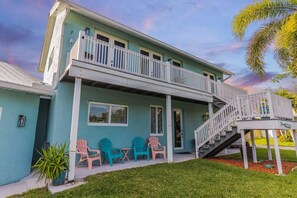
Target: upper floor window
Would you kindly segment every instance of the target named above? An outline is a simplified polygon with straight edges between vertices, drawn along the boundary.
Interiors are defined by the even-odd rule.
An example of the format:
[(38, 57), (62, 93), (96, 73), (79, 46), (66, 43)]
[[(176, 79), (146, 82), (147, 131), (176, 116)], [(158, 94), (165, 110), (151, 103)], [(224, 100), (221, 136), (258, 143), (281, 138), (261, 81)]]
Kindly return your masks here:
[[(101, 31), (97, 30), (95, 32), (96, 38), (97, 40), (105, 42), (106, 43), (99, 42), (96, 44), (95, 57), (95, 62), (108, 66), (115, 67), (115, 68), (124, 69), (125, 67), (125, 62), (126, 58), (125, 51), (122, 49), (127, 48), (127, 41), (117, 37), (113, 36)], [(107, 45), (105, 43), (111, 44), (115, 46), (117, 46), (113, 48), (111, 48)], [(93, 59), (92, 55), (94, 54), (91, 54), (91, 58)]]
[(207, 77), (212, 80), (215, 80), (215, 75), (211, 73), (207, 72), (203, 72), (203, 75)]
[(161, 78), (162, 73), (161, 72), (161, 66), (160, 61), (162, 61), (162, 56), (161, 54), (148, 49), (142, 48), (140, 50), (140, 54), (142, 55), (140, 65), (141, 74), (156, 78)]
[(181, 61), (175, 60), (173, 60), (172, 63), (172, 65), (179, 67), (181, 67), (182, 66)]
[(128, 107), (123, 105), (109, 104), (93, 102), (90, 102), (89, 105), (88, 119), (88, 123), (89, 125), (108, 126), (127, 126), (128, 124)]

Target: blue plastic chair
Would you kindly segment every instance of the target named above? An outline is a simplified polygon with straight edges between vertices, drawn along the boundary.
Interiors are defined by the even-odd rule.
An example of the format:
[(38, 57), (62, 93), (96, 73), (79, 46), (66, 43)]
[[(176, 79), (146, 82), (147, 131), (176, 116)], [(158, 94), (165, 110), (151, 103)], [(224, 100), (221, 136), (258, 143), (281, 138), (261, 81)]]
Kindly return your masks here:
[(135, 137), (132, 142), (132, 147), (134, 155), (134, 160), (137, 161), (137, 157), (140, 156), (147, 156), (147, 159), (150, 160), (150, 156), (149, 147), (145, 145), (144, 140), (140, 137)]
[(114, 148), (112, 147), (112, 143), (109, 139), (105, 138), (101, 140), (100, 139), (99, 145), (101, 148), (102, 154), (103, 152), (104, 156), (103, 164), (106, 158), (109, 160), (111, 167), (113, 164), (113, 160), (115, 159), (119, 159), (123, 164), (123, 157), (122, 150), (118, 148)]

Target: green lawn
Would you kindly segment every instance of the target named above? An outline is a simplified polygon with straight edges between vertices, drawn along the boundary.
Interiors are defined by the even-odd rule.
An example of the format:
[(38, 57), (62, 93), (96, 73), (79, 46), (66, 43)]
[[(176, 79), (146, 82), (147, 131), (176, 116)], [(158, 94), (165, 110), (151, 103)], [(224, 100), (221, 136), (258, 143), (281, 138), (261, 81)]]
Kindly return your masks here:
[[(255, 144), (258, 145), (265, 146), (267, 145), (266, 138), (257, 138), (259, 139), (255, 139)], [(295, 147), (294, 142), (283, 142), (277, 141), (279, 142), (279, 146), (288, 146), (293, 147), (294, 145)], [(274, 145), (274, 143), (273, 138), (269, 138), (270, 145)], [(250, 143), (251, 145), (251, 140)]]
[[(282, 161), (293, 162), (297, 162), (296, 152), (292, 150), (280, 150), (281, 158)], [(257, 158), (259, 161), (262, 160), (268, 160), (268, 156), (267, 149), (261, 148), (257, 148)], [(220, 158), (230, 159), (241, 160), (242, 160), (242, 157), (240, 153), (238, 153), (236, 154), (224, 156), (220, 156)], [(275, 158), (274, 149), (272, 149), (272, 154), (274, 160)]]
[[(54, 197), (148, 197), (296, 197), (297, 175), (297, 170), (286, 176), (279, 176), (251, 171), (236, 167), (231, 166), (202, 159), (197, 159), (181, 163), (171, 164), (162, 164), (107, 173), (91, 176), (87, 178), (88, 184), (80, 186), (70, 190), (59, 193)], [(39, 198), (46, 197), (51, 197), (45, 188), (34, 190), (20, 196), (23, 197), (35, 197)], [(282, 159), (290, 161), (296, 161), (294, 151), (282, 151)], [(266, 158), (265, 149), (258, 149), (258, 154), (260, 158)], [(238, 159), (238, 154), (228, 157)]]

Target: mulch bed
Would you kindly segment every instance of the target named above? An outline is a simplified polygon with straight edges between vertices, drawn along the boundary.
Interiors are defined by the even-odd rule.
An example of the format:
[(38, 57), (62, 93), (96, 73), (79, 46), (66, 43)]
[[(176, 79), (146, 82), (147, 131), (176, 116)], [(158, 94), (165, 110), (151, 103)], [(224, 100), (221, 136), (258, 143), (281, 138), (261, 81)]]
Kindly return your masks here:
[[(248, 163), (249, 167), (248, 166), (249, 170), (252, 170), (261, 172), (265, 173), (278, 174), (277, 166), (276, 161), (272, 161), (266, 160), (256, 163), (250, 162)], [(226, 164), (243, 168), (243, 161), (234, 160), (230, 159), (214, 158), (209, 158), (210, 161), (212, 161)], [(290, 173), (296, 166), (297, 168), (297, 163), (295, 162), (286, 162), (282, 161), (283, 173), (286, 174)], [(273, 165), (273, 168), (269, 169), (264, 166), (268, 164)]]

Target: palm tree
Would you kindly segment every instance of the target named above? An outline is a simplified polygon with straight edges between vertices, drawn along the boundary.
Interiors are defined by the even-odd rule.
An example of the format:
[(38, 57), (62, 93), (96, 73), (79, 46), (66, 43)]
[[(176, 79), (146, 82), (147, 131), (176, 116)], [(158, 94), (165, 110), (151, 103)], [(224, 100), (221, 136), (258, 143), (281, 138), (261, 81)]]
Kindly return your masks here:
[(277, 76), (278, 79), (286, 77), (290, 75), (295, 78), (297, 77), (297, 0), (259, 0), (261, 1), (256, 1), (242, 10), (234, 17), (232, 30), (236, 38), (243, 40), (247, 27), (254, 22), (263, 22), (257, 31), (255, 31), (249, 41), (246, 53), (246, 62), (247, 64), (253, 72), (263, 78), (265, 77), (265, 70), (264, 55), (272, 44), (274, 44), (274, 57), (279, 65), (284, 71), (284, 73)]

